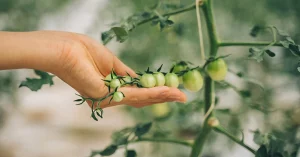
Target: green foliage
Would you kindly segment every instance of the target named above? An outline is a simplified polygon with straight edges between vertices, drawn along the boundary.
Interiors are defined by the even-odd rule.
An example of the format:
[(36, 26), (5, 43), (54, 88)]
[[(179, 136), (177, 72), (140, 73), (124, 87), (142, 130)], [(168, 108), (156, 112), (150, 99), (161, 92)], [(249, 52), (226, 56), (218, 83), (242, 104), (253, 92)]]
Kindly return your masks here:
[(107, 147), (103, 150), (101, 151), (93, 151), (91, 155), (89, 156), (92, 157), (93, 157), (97, 155), (108, 156), (109, 156), (113, 155), (116, 151), (118, 147), (115, 145), (111, 145)]
[[(100, 151), (93, 151), (90, 156), (91, 157), (93, 157), (97, 155), (108, 156), (114, 154), (119, 147), (124, 145), (126, 146), (130, 143), (139, 141), (144, 134), (148, 133), (152, 125), (152, 122), (149, 122), (145, 123), (140, 123), (133, 127), (129, 127), (116, 132), (112, 135), (113, 144), (110, 145), (104, 149)], [(127, 157), (136, 157), (137, 155), (135, 151), (136, 150), (126, 150), (125, 155)], [(131, 135), (135, 134), (134, 135), (134, 136)]]
[(253, 27), (250, 33), (251, 36), (256, 37), (260, 31), (267, 29), (271, 29), (272, 30), (273, 38), (273, 42), (268, 45), (267, 46), (262, 48), (252, 47), (249, 49), (250, 55), (249, 53), (249, 58), (252, 59), (257, 60), (255, 61), (259, 62), (263, 61), (264, 54), (266, 54), (270, 56), (271, 57), (275, 57), (276, 55), (274, 52), (269, 49), (269, 48), (277, 43), (277, 34), (281, 36), (283, 39), (282, 38), (279, 42), (281, 46), (282, 46), (291, 52), (292, 54), (300, 59), (300, 45), (296, 44), (290, 35), (289, 35), (283, 31), (274, 26), (265, 27), (263, 26), (257, 26), (257, 25)]
[(296, 153), (298, 148), (294, 148), (289, 150), (290, 151), (286, 150), (286, 147), (288, 143), (285, 142), (287, 141), (282, 140), (271, 134), (263, 134), (259, 131), (257, 129), (254, 133), (254, 139), (253, 139), (256, 144), (261, 145), (259, 149), (258, 149), (256, 153), (256, 157), (294, 157), (295, 153), (295, 151)]
[(267, 157), (268, 155), (267, 149), (266, 146), (262, 145), (257, 151), (255, 155), (255, 157)]
[(127, 150), (126, 153), (125, 157), (137, 157), (137, 154), (135, 150)]
[(149, 131), (152, 125), (152, 122), (148, 122), (150, 123), (138, 124), (136, 127), (135, 132), (134, 132), (137, 137), (140, 137), (145, 134)]
[(51, 75), (45, 72), (37, 70), (34, 70), (35, 74), (39, 76), (41, 78), (26, 78), (26, 81), (22, 81), (20, 85), (18, 86), (21, 87), (26, 87), (33, 91), (37, 91), (44, 85), (50, 84), (48, 85), (52, 86), (54, 84), (53, 81), (53, 79), (54, 75)]

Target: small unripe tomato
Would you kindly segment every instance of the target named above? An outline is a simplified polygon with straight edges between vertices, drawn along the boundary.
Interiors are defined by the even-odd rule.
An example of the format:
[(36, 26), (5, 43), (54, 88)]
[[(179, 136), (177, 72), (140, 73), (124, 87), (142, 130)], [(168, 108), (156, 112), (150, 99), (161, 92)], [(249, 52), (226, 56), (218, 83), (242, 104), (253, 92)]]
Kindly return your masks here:
[(115, 102), (119, 102), (123, 100), (124, 96), (123, 97), (123, 93), (119, 92), (115, 92), (113, 95), (113, 99)]
[[(106, 76), (104, 80), (111, 81), (112, 79), (111, 74), (110, 74)], [(104, 81), (106, 86), (109, 86), (110, 84), (110, 82), (108, 82)], [(113, 78), (116, 78), (115, 74), (114, 76), (113, 74)]]
[(140, 82), (143, 87), (150, 88), (155, 86), (156, 85), (156, 81), (155, 77), (151, 74), (146, 74), (148, 73), (144, 74), (140, 77)]
[(154, 117), (158, 119), (164, 118), (168, 116), (171, 111), (170, 107), (169, 107), (168, 103), (158, 103), (160, 104), (155, 104), (151, 106), (151, 110)]
[(203, 86), (203, 79), (200, 72), (197, 70), (193, 70), (189, 71), (183, 75), (183, 84), (186, 89), (192, 92), (196, 92), (200, 90)]
[(227, 72), (228, 71), (227, 66), (224, 60), (222, 59), (218, 59), (212, 62), (207, 65), (207, 69), (206, 70), (208, 74), (211, 78), (212, 80), (217, 81), (221, 81), (225, 79)]
[(121, 85), (120, 81), (117, 79), (112, 79), (109, 85), (110, 85), (110, 88), (113, 89), (120, 87)]
[(124, 76), (124, 78), (120, 79), (121, 84), (124, 85), (124, 84), (132, 81), (132, 78), (129, 76)]
[(156, 81), (156, 85), (154, 86), (164, 86), (165, 82), (165, 76), (162, 74), (164, 73), (158, 72), (154, 73), (153, 76), (154, 76)]
[(179, 85), (179, 81), (178, 76), (174, 73), (168, 73), (167, 75), (166, 73), (165, 80), (165, 85), (169, 87), (173, 87), (177, 88)]
[[(175, 73), (185, 70), (188, 68), (187, 65), (175, 65), (173, 71)], [(183, 79), (182, 76), (177, 77), (179, 78), (179, 83), (182, 84), (183, 83)]]

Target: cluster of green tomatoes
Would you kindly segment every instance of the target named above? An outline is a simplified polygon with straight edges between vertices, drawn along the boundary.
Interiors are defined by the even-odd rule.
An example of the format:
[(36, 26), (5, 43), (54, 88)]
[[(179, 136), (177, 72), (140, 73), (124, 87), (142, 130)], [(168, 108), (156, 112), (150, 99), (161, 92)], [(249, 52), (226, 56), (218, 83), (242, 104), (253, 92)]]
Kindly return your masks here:
[(187, 90), (192, 92), (196, 92), (200, 90), (203, 86), (203, 78), (200, 72), (204, 67), (204, 71), (213, 81), (219, 81), (224, 80), (227, 73), (227, 66), (225, 62), (221, 57), (209, 62), (202, 68), (198, 67), (190, 68), (189, 63), (182, 61), (178, 62), (172, 67), (168, 73), (160, 72), (162, 65), (158, 70), (154, 72), (149, 70), (149, 68), (143, 73), (136, 73), (140, 76), (136, 78), (131, 77), (129, 74), (126, 76), (117, 76), (113, 70), (111, 74), (107, 75), (104, 80), (106, 85), (110, 90), (114, 90), (111, 100), (118, 102), (122, 101), (125, 96), (122, 92), (118, 91), (117, 89), (123, 86), (134, 85), (141, 88), (149, 88), (161, 86), (166, 86), (170, 87), (177, 88), (181, 85)]

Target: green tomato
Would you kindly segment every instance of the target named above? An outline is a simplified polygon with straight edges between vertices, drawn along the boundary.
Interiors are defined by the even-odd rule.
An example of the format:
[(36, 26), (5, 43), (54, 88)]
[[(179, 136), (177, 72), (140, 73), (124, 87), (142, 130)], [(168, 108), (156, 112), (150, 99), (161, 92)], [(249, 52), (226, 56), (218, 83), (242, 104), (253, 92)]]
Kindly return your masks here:
[[(185, 70), (188, 68), (187, 65), (175, 65), (173, 71), (175, 73)], [(179, 78), (179, 83), (182, 84), (183, 82), (182, 76), (177, 77)]]
[(220, 81), (225, 79), (227, 72), (228, 71), (227, 66), (224, 60), (222, 59), (218, 59), (212, 62), (207, 65), (207, 69), (206, 70), (208, 74), (211, 78), (212, 80), (216, 81)]
[(132, 81), (132, 78), (129, 76), (124, 76), (124, 78), (122, 79), (120, 79), (121, 84), (123, 85), (124, 84)]
[(164, 86), (165, 82), (165, 76), (162, 74), (164, 73), (158, 72), (154, 73), (153, 76), (154, 76), (156, 81), (156, 85), (154, 86)]
[(192, 92), (196, 92), (200, 90), (203, 86), (203, 79), (200, 72), (196, 70), (192, 70), (188, 72), (183, 75), (183, 84), (186, 89)]
[(170, 114), (171, 110), (168, 104), (169, 103), (161, 103), (157, 104), (153, 104), (151, 107), (152, 112), (153, 116), (157, 119), (161, 119), (166, 117)]
[(144, 74), (140, 77), (140, 82), (143, 87), (150, 88), (155, 86), (156, 85), (156, 81), (155, 77), (151, 74), (146, 74), (148, 73)]
[[(105, 80), (111, 81), (112, 77), (111, 78), (111, 74), (110, 74), (106, 76), (104, 80)], [(105, 81), (105, 85), (108, 86), (110, 85), (110, 82), (107, 82)], [(116, 78), (115, 74), (114, 76), (113, 74), (113, 78)]]
[(177, 88), (179, 85), (179, 81), (178, 76), (174, 73), (168, 73), (167, 75), (166, 73), (165, 80), (165, 85), (169, 87), (173, 87)]
[(120, 81), (117, 79), (112, 79), (110, 83), (110, 88), (113, 89), (120, 87), (121, 85)]
[(115, 102), (119, 102), (123, 100), (124, 96), (122, 92), (115, 92), (113, 95), (113, 99)]

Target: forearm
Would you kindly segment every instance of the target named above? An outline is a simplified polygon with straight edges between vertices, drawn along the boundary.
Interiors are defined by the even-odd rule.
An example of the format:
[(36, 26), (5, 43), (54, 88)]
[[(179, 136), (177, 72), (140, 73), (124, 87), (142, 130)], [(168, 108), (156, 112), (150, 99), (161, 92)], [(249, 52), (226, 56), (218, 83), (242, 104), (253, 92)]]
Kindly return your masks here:
[(46, 39), (43, 39), (42, 34), (35, 32), (0, 32), (0, 70), (9, 69), (18, 69), (23, 68), (36, 69), (48, 71), (52, 71), (53, 66), (53, 58), (57, 56), (57, 50), (59, 49), (57, 43), (53, 44)]

